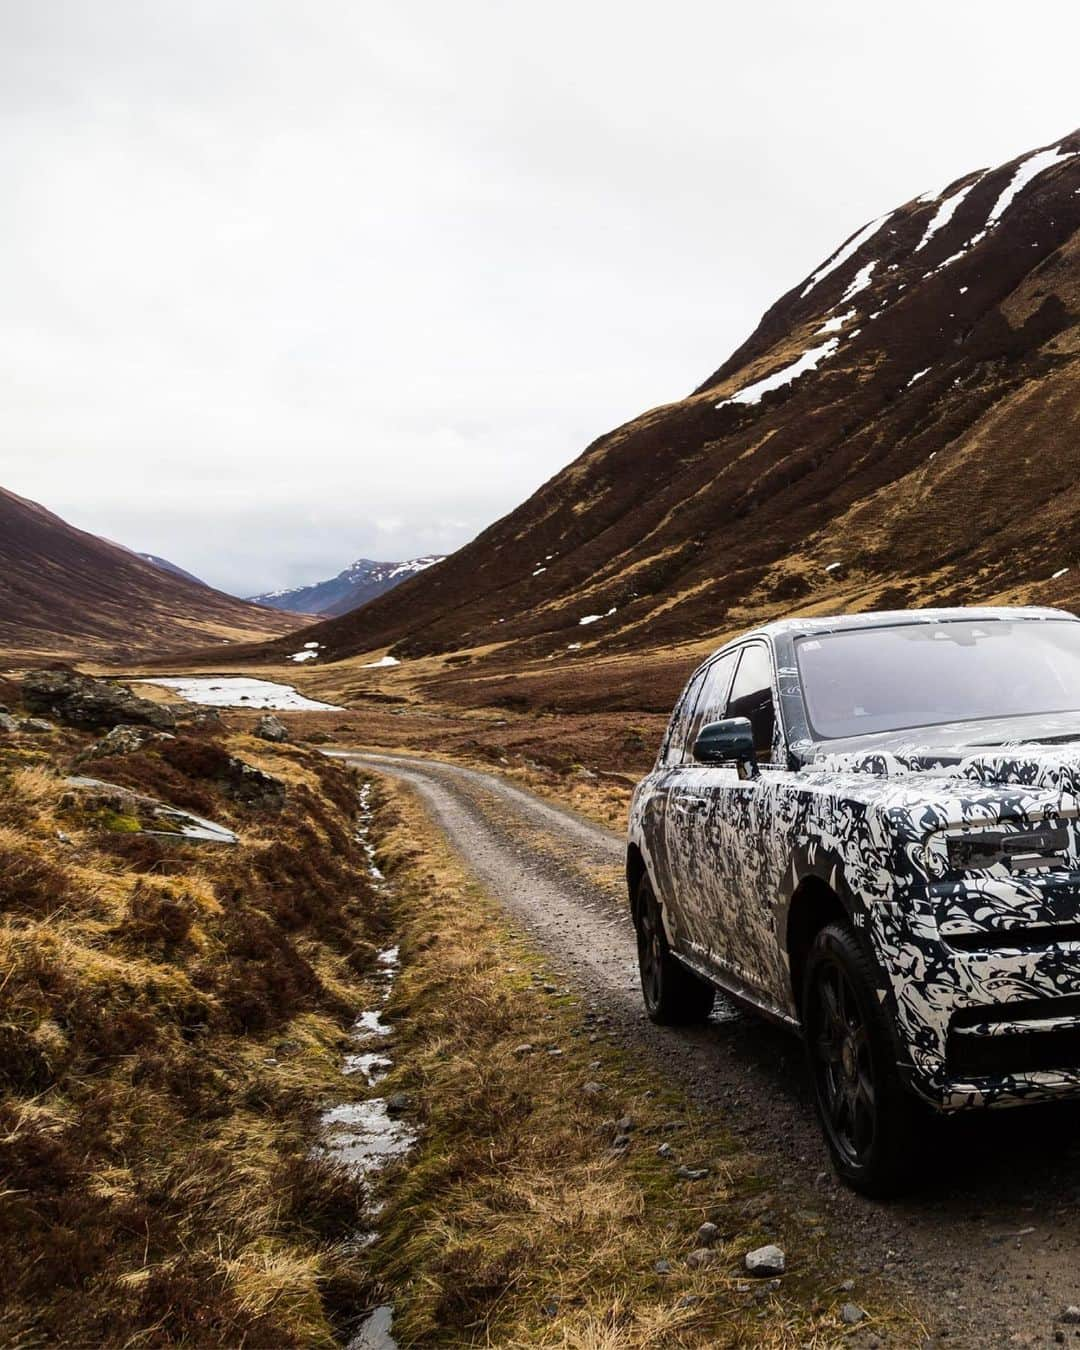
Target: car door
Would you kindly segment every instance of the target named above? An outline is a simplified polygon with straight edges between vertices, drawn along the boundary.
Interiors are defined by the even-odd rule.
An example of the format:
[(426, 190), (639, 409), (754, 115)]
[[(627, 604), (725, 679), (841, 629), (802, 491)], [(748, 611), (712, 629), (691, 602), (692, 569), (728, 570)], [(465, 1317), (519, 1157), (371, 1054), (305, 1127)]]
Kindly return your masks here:
[(713, 865), (717, 871), (716, 887), (721, 890), (729, 937), (726, 954), (727, 967), (739, 983), (772, 997), (777, 956), (768, 844), (778, 824), (772, 818), (770, 783), (778, 739), (774, 669), (770, 648), (763, 640), (744, 646), (725, 709), (726, 717), (746, 717), (752, 725), (759, 775), (740, 779), (736, 772), (729, 772), (717, 792), (712, 843)]
[(699, 693), (707, 672), (707, 667), (702, 667), (691, 677), (672, 713), (643, 808), (642, 829), (648, 848), (651, 878), (665, 915), (669, 937), (673, 935), (675, 921), (674, 900), (675, 884), (669, 847), (668, 818), (670, 813), (672, 788), (677, 783), (677, 770), (683, 761), (685, 743)]
[(677, 949), (702, 966), (712, 968), (720, 961), (724, 935), (718, 907), (719, 900), (705, 853), (708, 845), (702, 831), (710, 808), (712, 789), (728, 770), (695, 763), (692, 747), (702, 726), (723, 716), (730, 684), (740, 656), (738, 649), (721, 653), (704, 668), (692, 708), (688, 711), (683, 738), (677, 759), (673, 755), (667, 780), (666, 835), (670, 897), (669, 932)]
[[(689, 916), (686, 925), (689, 953), (721, 978), (759, 990), (769, 984), (760, 954), (762, 940), (762, 905), (767, 902), (767, 891), (756, 886), (761, 878), (765, 823), (763, 776), (742, 779), (735, 765), (704, 765), (690, 762), (685, 765), (679, 791), (669, 806), (669, 833), (678, 832), (678, 843), (672, 840), (670, 854), (678, 858), (679, 910)], [(752, 641), (730, 652), (732, 675), (703, 690), (688, 742), (691, 746), (702, 725), (726, 717), (748, 717), (753, 728), (756, 755), (762, 765), (773, 762), (776, 723), (772, 659), (765, 641)]]

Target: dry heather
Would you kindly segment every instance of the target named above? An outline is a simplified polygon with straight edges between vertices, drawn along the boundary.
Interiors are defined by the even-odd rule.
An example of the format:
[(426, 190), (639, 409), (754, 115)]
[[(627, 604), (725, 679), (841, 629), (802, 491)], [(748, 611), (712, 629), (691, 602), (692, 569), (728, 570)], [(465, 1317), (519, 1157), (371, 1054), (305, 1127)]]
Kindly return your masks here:
[(123, 820), (65, 805), (61, 772), (82, 738), (51, 738), (52, 750), (0, 749), (0, 1266), (0, 1342), (9, 1345), (334, 1345), (344, 1313), (355, 1311), (355, 1260), (342, 1245), (361, 1202), (356, 1185), (310, 1158), (314, 1106), (341, 1082), (339, 1065), (357, 983), (389, 921), (367, 884), (363, 854), (353, 837), (354, 784), (346, 771), (306, 751), (233, 737), (226, 747), (286, 782), (287, 805), (277, 813), (239, 801), (221, 770), (228, 757), (219, 732), (198, 732), (122, 758), (92, 761), (88, 772), (193, 807), (239, 832), (238, 847), (189, 844), (128, 831)]
[[(833, 1345), (842, 1337), (840, 1274), (829, 1266), (830, 1236), (820, 1215), (787, 1216), (742, 1145), (688, 1105), (675, 1088), (607, 1041), (602, 1024), (566, 993), (555, 993), (541, 962), (467, 876), (408, 791), (388, 785), (391, 805), (381, 810), (385, 864), (397, 889), (403, 929), (403, 969), (389, 1011), (397, 1029), (397, 1068), (378, 1092), (406, 1091), (421, 1119), (422, 1142), (411, 1162), (387, 1185), (379, 1239), (371, 1250), (370, 1300), (396, 1302), (395, 1334), (403, 1345), (559, 1346), (587, 1350), (639, 1347), (714, 1346), (788, 1347)], [(872, 1316), (858, 1331), (901, 1346), (921, 1340), (919, 1324), (878, 1289), (860, 1287), (857, 1295)], [(773, 1239), (785, 1245), (792, 1271), (779, 1290), (745, 1283), (740, 1260), (747, 1249)], [(686, 1261), (705, 1220), (719, 1227), (711, 1265), (692, 1271)], [(705, 1180), (683, 1181), (656, 1149), (661, 1140), (673, 1140), (681, 1159), (710, 1168)], [(623, 1116), (632, 1117), (630, 1149), (612, 1148)], [(657, 1273), (656, 1262), (670, 1262), (670, 1273)]]

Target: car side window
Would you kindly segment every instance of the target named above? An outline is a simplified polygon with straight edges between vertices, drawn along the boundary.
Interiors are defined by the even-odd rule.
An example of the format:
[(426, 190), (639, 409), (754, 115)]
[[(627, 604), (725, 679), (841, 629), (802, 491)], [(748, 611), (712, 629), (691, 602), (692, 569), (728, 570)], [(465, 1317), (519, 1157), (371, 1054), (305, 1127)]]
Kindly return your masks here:
[(759, 761), (770, 761), (773, 756), (773, 742), (776, 719), (772, 686), (772, 663), (768, 648), (763, 643), (755, 642), (742, 649), (741, 657), (727, 704), (726, 717), (745, 717), (750, 720), (753, 731), (756, 756)]
[(709, 668), (703, 668), (694, 674), (683, 693), (670, 722), (662, 754), (662, 761), (665, 766), (674, 766), (683, 762), (688, 731), (697, 701), (697, 696)]
[(690, 721), (685, 740), (683, 762), (693, 762), (693, 747), (701, 730), (706, 724), (722, 719), (725, 715), (725, 708), (732, 677), (739, 655), (738, 649), (725, 654), (714, 661), (706, 668), (704, 681), (700, 689)]

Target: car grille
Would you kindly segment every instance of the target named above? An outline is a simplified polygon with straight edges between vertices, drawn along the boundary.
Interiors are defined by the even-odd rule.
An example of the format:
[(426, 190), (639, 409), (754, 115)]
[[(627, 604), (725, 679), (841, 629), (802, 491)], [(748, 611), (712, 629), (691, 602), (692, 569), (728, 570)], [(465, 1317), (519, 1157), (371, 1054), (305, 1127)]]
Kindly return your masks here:
[[(1080, 999), (1078, 995), (964, 1009), (952, 1018), (946, 1045), (946, 1066), (949, 1076), (955, 1078), (979, 1078), (1044, 1071), (1080, 1069)], [(1057, 1020), (1066, 1024), (1060, 1026), (1036, 1027), (1031, 1023)], [(982, 1034), (979, 1027), (994, 1023), (998, 1034)], [(1005, 1025), (1014, 1026), (1015, 1030), (1004, 1030)], [(1078, 1025), (1067, 1025), (1074, 1018)]]

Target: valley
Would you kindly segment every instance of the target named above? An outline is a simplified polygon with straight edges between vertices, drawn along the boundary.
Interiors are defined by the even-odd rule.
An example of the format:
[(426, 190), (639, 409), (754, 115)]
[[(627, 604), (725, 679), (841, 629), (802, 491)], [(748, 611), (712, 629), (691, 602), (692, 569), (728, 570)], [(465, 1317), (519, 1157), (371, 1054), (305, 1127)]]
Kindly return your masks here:
[(1059, 1344), (1080, 1320), (1073, 1265), (1080, 1234), (1075, 1107), (1002, 1113), (941, 1128), (921, 1188), (894, 1204), (872, 1203), (836, 1185), (814, 1120), (800, 1045), (719, 999), (709, 1023), (694, 1029), (653, 1026), (642, 1009), (623, 875), (627, 808), (691, 671), (725, 639), (778, 616), (993, 602), (1079, 607), (1080, 132), (991, 168), (976, 168), (860, 227), (769, 308), (750, 337), (692, 392), (603, 434), (539, 490), (456, 552), (385, 564), (362, 558), (328, 581), (239, 601), (165, 561), (77, 530), (40, 505), (0, 489), (0, 1036), (3, 1049), (0, 1339), (14, 1345), (553, 1346), (616, 1350), (654, 1346), (883, 1347)]

